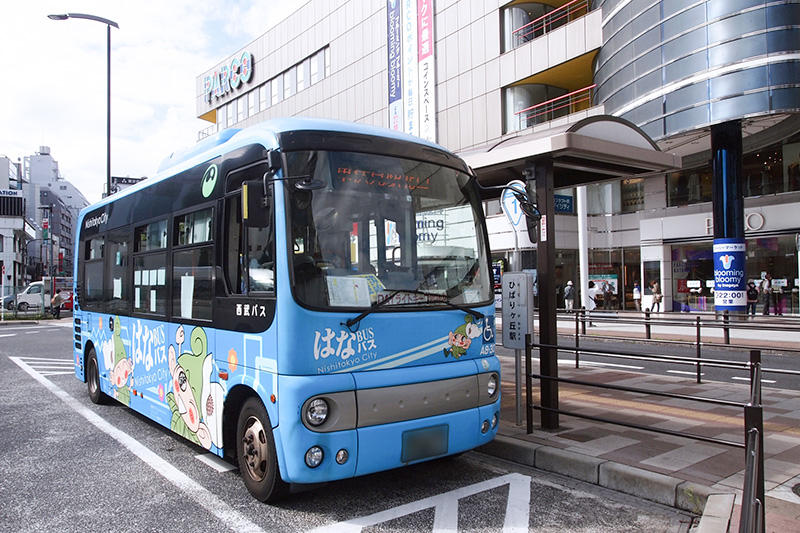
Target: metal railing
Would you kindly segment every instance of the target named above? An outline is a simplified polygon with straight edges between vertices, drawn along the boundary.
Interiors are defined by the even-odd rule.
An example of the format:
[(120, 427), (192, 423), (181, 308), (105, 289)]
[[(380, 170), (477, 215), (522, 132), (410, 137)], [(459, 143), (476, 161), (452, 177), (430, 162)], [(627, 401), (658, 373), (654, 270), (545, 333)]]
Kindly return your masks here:
[[(750, 345), (740, 340), (734, 343), (731, 339), (731, 332), (740, 331), (763, 331), (796, 332), (800, 339), (800, 319), (792, 317), (770, 317), (772, 322), (756, 321), (738, 321), (726, 311), (721, 316), (709, 315), (656, 315), (648, 310), (621, 314), (594, 311), (588, 312), (583, 308), (572, 313), (559, 315), (560, 317), (574, 319), (576, 326), (576, 336), (593, 337), (587, 334), (587, 323), (601, 323), (616, 325), (642, 325), (643, 339), (637, 336), (637, 340), (649, 340), (667, 344), (686, 344), (699, 346), (730, 347), (752, 349), (771, 350), (762, 341), (757, 345)], [(694, 330), (694, 340), (655, 338), (653, 334), (653, 327), (666, 326), (680, 327)], [(709, 329), (722, 330), (722, 342), (713, 342), (703, 338), (703, 328)], [(613, 340), (630, 340), (631, 336), (613, 336), (604, 331), (603, 338)], [(800, 346), (793, 348), (787, 347), (773, 348), (788, 353), (800, 353)]]
[(588, 0), (573, 0), (529, 22), (517, 29), (513, 30), (512, 34), (516, 42), (522, 44), (547, 33), (563, 25), (587, 14), (589, 10), (589, 4)]
[[(663, 354), (649, 354), (604, 350), (581, 350), (577, 347), (532, 343), (530, 334), (526, 334), (525, 340), (526, 380), (526, 430), (529, 435), (533, 430), (533, 411), (563, 414), (567, 416), (695, 440), (742, 449), (746, 451), (745, 479), (741, 523), (744, 531), (760, 531), (764, 523), (764, 466), (763, 443), (763, 409), (761, 403), (761, 351), (751, 349), (749, 362), (676, 356)], [(606, 357), (657, 361), (725, 368), (749, 371), (750, 383), (750, 398), (747, 404), (729, 400), (603, 383), (546, 375), (532, 371), (532, 350), (534, 348), (576, 353), (576, 361), (580, 353)], [(634, 394), (661, 397), (743, 409), (744, 443), (682, 431), (666, 429), (602, 416), (590, 415), (576, 411), (536, 404), (533, 398), (533, 379), (562, 383), (586, 387), (618, 391)]]
[(523, 127), (528, 127), (579, 111), (590, 107), (593, 95), (593, 90), (596, 86), (596, 83), (549, 100), (534, 105), (514, 113), (524, 122)]

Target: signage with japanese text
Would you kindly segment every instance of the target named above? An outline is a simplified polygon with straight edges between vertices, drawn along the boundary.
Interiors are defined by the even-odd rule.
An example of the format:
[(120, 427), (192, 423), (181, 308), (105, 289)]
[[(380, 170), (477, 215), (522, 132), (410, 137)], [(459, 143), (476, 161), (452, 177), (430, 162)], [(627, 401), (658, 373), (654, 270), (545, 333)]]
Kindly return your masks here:
[(502, 278), (502, 324), (503, 346), (507, 348), (520, 349), (525, 349), (525, 335), (533, 332), (533, 276), (525, 272), (505, 272)]

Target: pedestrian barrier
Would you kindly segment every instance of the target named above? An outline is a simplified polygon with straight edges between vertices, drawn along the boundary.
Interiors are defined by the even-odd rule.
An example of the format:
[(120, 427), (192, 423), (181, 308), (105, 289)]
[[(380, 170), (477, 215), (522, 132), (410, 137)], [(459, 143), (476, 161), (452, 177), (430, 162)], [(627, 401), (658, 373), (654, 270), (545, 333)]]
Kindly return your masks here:
[[(727, 311), (718, 317), (714, 315), (697, 315), (693, 318), (680, 315), (665, 317), (655, 317), (648, 309), (631, 317), (626, 313), (593, 312), (589, 313), (584, 307), (573, 313), (558, 314), (559, 318), (573, 318), (575, 323), (575, 338), (596, 336), (587, 334), (587, 325), (601, 322), (606, 325), (641, 325), (645, 337), (638, 340), (670, 344), (694, 345), (700, 355), (702, 346), (717, 347), (732, 347), (748, 349), (770, 350), (769, 346), (748, 344), (739, 340), (733, 343), (730, 335), (732, 331), (773, 331), (797, 333), (800, 339), (800, 318), (779, 316), (770, 316), (771, 322), (760, 321), (738, 321), (739, 315), (730, 315)], [(657, 326), (670, 327), (680, 327), (694, 330), (694, 341), (654, 337), (652, 329)], [(714, 342), (703, 338), (703, 328), (723, 330), (723, 342)], [(604, 331), (603, 338), (611, 340), (630, 340), (630, 336), (619, 336), (609, 335)], [(796, 348), (782, 347), (773, 350), (787, 353), (800, 353), (800, 346)]]
[[(577, 347), (532, 343), (530, 334), (526, 334), (525, 340), (526, 380), (526, 429), (528, 434), (533, 433), (533, 411), (558, 414), (626, 427), (742, 449), (746, 454), (746, 466), (744, 488), (746, 497), (743, 501), (741, 522), (746, 528), (739, 531), (760, 531), (764, 523), (764, 467), (763, 444), (763, 409), (761, 403), (761, 350), (751, 350), (748, 362), (730, 360), (704, 359), (697, 357), (685, 357), (661, 354), (655, 355), (619, 351), (591, 350), (581, 350)], [(700, 380), (700, 366), (716, 367), (748, 371), (750, 380), (750, 396), (748, 404), (728, 400), (587, 381), (541, 374), (532, 371), (532, 348), (548, 350), (575, 352), (577, 361), (581, 353), (604, 357), (646, 360), (696, 365), (698, 384)], [(739, 408), (743, 409), (744, 429), (744, 442), (739, 442), (682, 431), (662, 428), (568, 410), (556, 406), (547, 406), (535, 403), (533, 397), (533, 379), (539, 379), (540, 385), (545, 381), (675, 399)]]

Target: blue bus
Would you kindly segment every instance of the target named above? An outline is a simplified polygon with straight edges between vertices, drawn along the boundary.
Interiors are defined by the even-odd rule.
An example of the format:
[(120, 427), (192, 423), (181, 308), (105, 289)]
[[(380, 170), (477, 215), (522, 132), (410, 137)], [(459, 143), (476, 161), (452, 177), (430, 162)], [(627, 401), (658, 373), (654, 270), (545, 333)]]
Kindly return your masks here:
[(437, 145), (396, 132), (344, 122), (295, 118), (270, 121), (243, 130), (226, 130), (166, 159), (155, 176), (84, 209), (79, 215), (74, 268), (74, 347), (76, 376), (87, 383), (89, 397), (95, 404), (115, 399), (213, 453), (237, 464), (249, 492), (266, 502), (287, 494), (290, 486), (344, 479), (463, 452), (489, 442), (496, 435), (500, 406), (500, 366), (495, 354), (494, 300), (487, 231), (475, 176), (462, 160)]

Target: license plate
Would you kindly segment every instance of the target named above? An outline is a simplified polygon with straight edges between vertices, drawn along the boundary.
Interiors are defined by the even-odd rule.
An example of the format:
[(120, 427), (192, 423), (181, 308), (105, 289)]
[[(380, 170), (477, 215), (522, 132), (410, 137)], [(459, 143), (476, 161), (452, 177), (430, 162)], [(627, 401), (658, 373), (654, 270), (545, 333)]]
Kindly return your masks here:
[(446, 454), (448, 449), (448, 440), (449, 426), (447, 424), (414, 430), (404, 432), (402, 436), (402, 462), (406, 463), (422, 459), (436, 456)]

